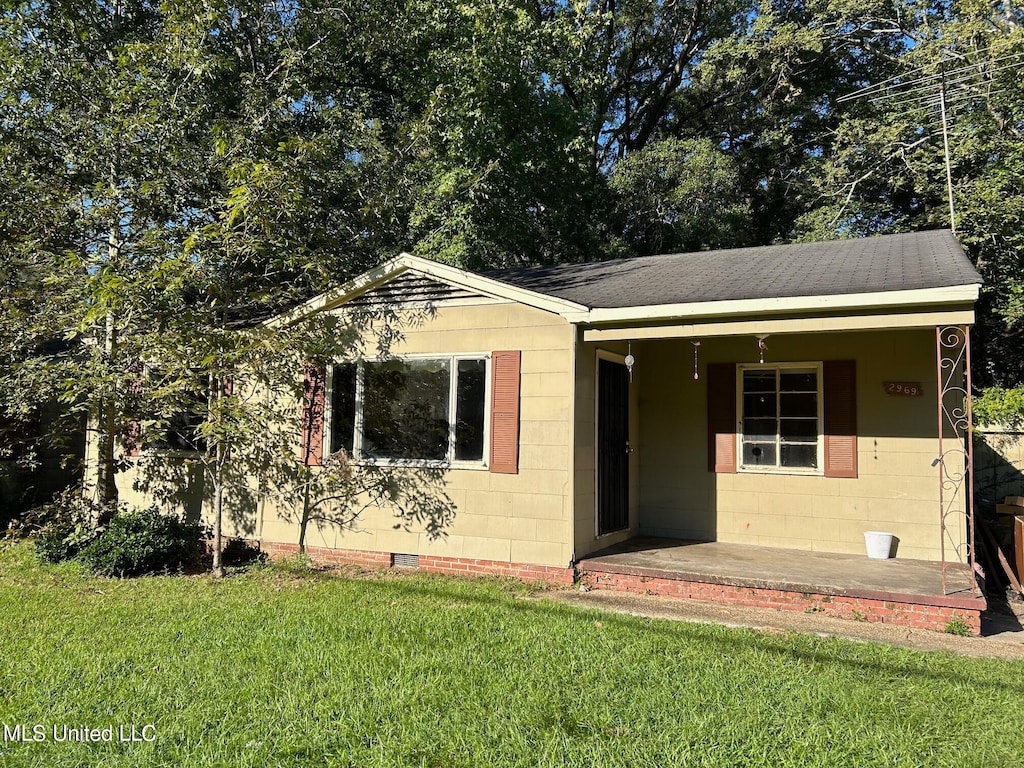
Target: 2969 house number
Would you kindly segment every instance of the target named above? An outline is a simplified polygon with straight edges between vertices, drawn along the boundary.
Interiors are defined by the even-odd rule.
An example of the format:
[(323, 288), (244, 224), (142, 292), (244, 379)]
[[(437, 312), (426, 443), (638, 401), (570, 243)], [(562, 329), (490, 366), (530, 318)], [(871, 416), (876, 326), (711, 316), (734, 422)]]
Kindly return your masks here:
[(883, 386), (886, 394), (897, 396), (920, 396), (923, 394), (922, 387), (920, 382), (883, 382)]

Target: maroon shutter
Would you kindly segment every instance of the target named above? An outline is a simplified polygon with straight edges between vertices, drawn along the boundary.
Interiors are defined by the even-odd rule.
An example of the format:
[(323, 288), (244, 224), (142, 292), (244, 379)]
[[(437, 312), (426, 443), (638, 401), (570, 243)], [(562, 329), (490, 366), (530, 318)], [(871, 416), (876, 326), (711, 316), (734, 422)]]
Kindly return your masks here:
[[(133, 405), (137, 406), (143, 392), (143, 378), (145, 374), (145, 368), (142, 360), (134, 360), (128, 365), (129, 375), (127, 385), (127, 393), (129, 402), (134, 401)], [(139, 456), (141, 449), (142, 438), (141, 424), (138, 420), (131, 420), (126, 423), (123, 445), (127, 456)]]
[(737, 473), (736, 382), (736, 365), (729, 363), (716, 363), (707, 365), (708, 470), (717, 473)]
[(325, 387), (326, 373), (324, 368), (307, 364), (304, 372), (301, 455), (303, 463), (309, 466), (320, 466), (322, 462), (324, 435), (324, 420), (326, 393)]
[(823, 366), (823, 393), (825, 460), (824, 473), (826, 477), (853, 478), (858, 477), (856, 407), (856, 369), (854, 360), (824, 361)]
[(519, 414), (521, 351), (497, 351), (492, 353), (491, 362), (491, 379), (492, 383), (491, 398), (490, 437), (491, 446), (489, 468), (489, 472), (515, 474), (518, 469)]
[(124, 439), (124, 445), (126, 456), (139, 456), (141, 448), (141, 424), (136, 419), (128, 422)]

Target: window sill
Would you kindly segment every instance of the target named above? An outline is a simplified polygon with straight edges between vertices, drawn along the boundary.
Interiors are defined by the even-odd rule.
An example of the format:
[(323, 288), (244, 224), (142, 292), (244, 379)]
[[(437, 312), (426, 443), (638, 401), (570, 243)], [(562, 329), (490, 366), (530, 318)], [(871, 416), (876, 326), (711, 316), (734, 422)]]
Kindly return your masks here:
[(752, 474), (796, 476), (824, 477), (824, 470), (817, 468), (807, 468), (805, 469), (788, 467), (784, 468), (779, 467), (775, 468), (771, 467), (753, 467), (739, 466), (736, 473), (743, 474)]
[(351, 461), (355, 466), (382, 467), (422, 469), (463, 470), (488, 471), (488, 464), (480, 462), (424, 460), (380, 459), (364, 458)]
[(125, 457), (129, 459), (177, 458), (184, 459), (197, 459), (207, 456), (207, 452), (198, 450), (194, 451), (180, 450), (154, 450), (146, 449), (134, 455)]

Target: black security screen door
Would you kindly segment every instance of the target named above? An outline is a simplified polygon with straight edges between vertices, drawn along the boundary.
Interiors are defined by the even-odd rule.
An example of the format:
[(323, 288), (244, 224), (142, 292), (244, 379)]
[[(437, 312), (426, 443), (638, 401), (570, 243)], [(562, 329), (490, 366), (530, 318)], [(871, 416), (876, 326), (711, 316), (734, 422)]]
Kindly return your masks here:
[(598, 423), (597, 427), (598, 447), (598, 535), (626, 529), (629, 524), (629, 418), (628, 376), (625, 366), (611, 361), (600, 359), (598, 363)]

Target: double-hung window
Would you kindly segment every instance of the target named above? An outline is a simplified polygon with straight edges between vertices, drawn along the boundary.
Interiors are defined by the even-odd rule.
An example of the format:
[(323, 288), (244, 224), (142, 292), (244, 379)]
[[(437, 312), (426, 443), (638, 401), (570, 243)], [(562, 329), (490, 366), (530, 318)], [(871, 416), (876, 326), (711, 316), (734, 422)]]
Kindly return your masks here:
[(488, 361), (486, 355), (452, 355), (448, 356), (408, 357), (341, 364), (332, 367), (330, 384), (330, 451), (344, 449), (359, 460), (390, 462), (439, 462), (483, 466), (486, 436)]
[(818, 473), (823, 465), (821, 364), (809, 364), (738, 366), (738, 400), (741, 428), (739, 444), (739, 469), (751, 471), (790, 471)]

